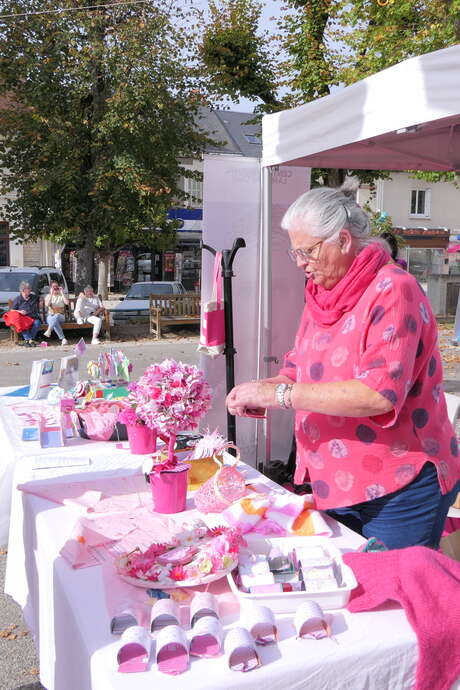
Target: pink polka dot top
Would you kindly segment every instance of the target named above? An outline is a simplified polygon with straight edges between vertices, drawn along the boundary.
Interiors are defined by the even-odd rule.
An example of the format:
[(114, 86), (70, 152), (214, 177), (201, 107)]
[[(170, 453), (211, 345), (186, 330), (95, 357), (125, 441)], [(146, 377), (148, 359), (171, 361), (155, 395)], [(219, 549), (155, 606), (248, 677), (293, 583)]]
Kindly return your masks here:
[(301, 484), (309, 472), (317, 507), (323, 509), (349, 506), (377, 498), (400, 489), (412, 481), (427, 461), (436, 466), (442, 494), (450, 491), (460, 476), (460, 462), (457, 438), (448, 417), (442, 385), (442, 366), (437, 340), (437, 325), (426, 296), (414, 277), (394, 264), (386, 263), (374, 276), (354, 306), (331, 325), (316, 324), (306, 305), (296, 337), (294, 349), (287, 354), (280, 373), (299, 383), (319, 383), (357, 379), (387, 398), (393, 405), (392, 411), (382, 415), (362, 418), (328, 415), (300, 410), (296, 411), (297, 462), (294, 483)]

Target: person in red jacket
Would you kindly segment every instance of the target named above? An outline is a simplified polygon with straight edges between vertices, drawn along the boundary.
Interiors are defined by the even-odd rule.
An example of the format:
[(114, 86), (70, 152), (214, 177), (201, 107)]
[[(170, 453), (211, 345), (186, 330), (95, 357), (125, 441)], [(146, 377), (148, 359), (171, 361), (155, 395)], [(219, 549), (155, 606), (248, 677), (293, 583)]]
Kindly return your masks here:
[(12, 309), (17, 310), (20, 314), (28, 316), (33, 319), (33, 324), (29, 329), (21, 333), (25, 341), (25, 347), (36, 347), (36, 338), (41, 325), (41, 321), (39, 313), (40, 303), (39, 296), (32, 292), (30, 284), (23, 280), (19, 285), (20, 293), (13, 302)]

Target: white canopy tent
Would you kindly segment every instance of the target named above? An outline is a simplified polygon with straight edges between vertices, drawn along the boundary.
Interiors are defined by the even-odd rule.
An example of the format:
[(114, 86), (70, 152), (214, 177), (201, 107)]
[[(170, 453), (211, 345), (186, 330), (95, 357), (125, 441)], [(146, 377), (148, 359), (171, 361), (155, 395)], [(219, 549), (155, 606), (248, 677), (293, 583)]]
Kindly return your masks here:
[[(258, 373), (261, 377), (273, 375), (271, 344), (278, 325), (276, 309), (272, 303), (272, 203), (271, 199), (272, 171), (280, 166), (361, 169), (460, 171), (460, 44), (446, 49), (410, 59), (318, 100), (293, 109), (265, 116), (263, 120), (263, 130), (260, 287), (261, 293), (259, 355)], [(262, 465), (271, 457), (270, 439), (275, 437), (278, 429), (270, 430), (271, 419), (264, 423), (264, 438), (259, 438), (257, 458)]]
[[(288, 237), (279, 227), (282, 215), (289, 204), (308, 188), (309, 167), (360, 169), (460, 171), (460, 45), (408, 60), (328, 96), (294, 109), (265, 116), (263, 120), (263, 151), (261, 176), (259, 160), (207, 155), (205, 162), (204, 189), (204, 240), (215, 247), (230, 246), (235, 236), (245, 237), (247, 248), (239, 253), (235, 265), (236, 274), (234, 299), (236, 358), (236, 382), (276, 375), (283, 355), (292, 345), (303, 302), (303, 277), (287, 259)], [(292, 417), (274, 410), (265, 421), (237, 420), (237, 442), (245, 452), (245, 459), (263, 465), (270, 457), (287, 459), (292, 435)], [(225, 401), (223, 358), (212, 362), (202, 357), (202, 365), (215, 391), (213, 413), (208, 420), (209, 425), (224, 428)], [(210, 284), (211, 259), (203, 255), (203, 284), (202, 301), (209, 298), (205, 286)]]
[(460, 170), (460, 44), (445, 49), (410, 59), (318, 100), (293, 109), (265, 116), (263, 120), (263, 166), (293, 165), (300, 166), (351, 169), (424, 170), (439, 171)]

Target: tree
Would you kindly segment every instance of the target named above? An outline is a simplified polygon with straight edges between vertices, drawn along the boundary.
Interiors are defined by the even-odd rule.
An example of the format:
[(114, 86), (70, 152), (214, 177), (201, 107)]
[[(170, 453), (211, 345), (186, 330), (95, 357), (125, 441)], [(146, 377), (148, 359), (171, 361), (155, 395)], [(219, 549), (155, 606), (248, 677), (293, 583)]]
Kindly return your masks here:
[(60, 243), (73, 243), (78, 249), (77, 289), (92, 280), (94, 251), (103, 257), (123, 245), (136, 244), (163, 249), (174, 244), (176, 224), (167, 220), (167, 210), (185, 196), (178, 185), (180, 176), (195, 176), (181, 165), (180, 157), (194, 157), (202, 151), (207, 140), (195, 125), (197, 111), (202, 102), (203, 86), (193, 61), (193, 34), (191, 13), (171, 9), (172, 3), (161, 0), (146, 4), (121, 2), (117, 7), (99, 0), (91, 4), (81, 0), (5, 0), (1, 3), (0, 54), (0, 94), (9, 100), (0, 110), (0, 167), (8, 171), (1, 179), (0, 192), (14, 196), (3, 210), (14, 237), (26, 242), (42, 236)]
[[(218, 15), (211, 13), (201, 50), (208, 67), (216, 78), (225, 73), (222, 85), (233, 98), (237, 95), (264, 101), (258, 111), (269, 112), (298, 105), (329, 94), (336, 86), (347, 85), (407, 58), (444, 47), (460, 41), (460, 0), (390, 0), (385, 4), (376, 0), (285, 0), (285, 12), (278, 21), (278, 33), (273, 39), (260, 34), (257, 23), (260, 14), (261, 2), (254, 2), (251, 16), (234, 0), (220, 0)], [(266, 68), (263, 82), (272, 85), (268, 99), (255, 78), (249, 81), (256, 86), (251, 93), (242, 91), (239, 78), (240, 67), (234, 56), (245, 55), (245, 49), (252, 55), (251, 61), (244, 60), (245, 69), (263, 63)], [(377, 177), (389, 177), (386, 171), (344, 171), (315, 169), (313, 173), (313, 181), (334, 185), (340, 182), (346, 172), (356, 174), (362, 182), (372, 185)], [(219, 62), (208, 47), (217, 43), (226, 33), (228, 52), (219, 54)], [(279, 60), (270, 59), (269, 40), (276, 46), (274, 52), (282, 56)], [(232, 62), (225, 62), (225, 55), (232, 55)], [(258, 74), (254, 67), (251, 73), (254, 78)], [(228, 17), (226, 25), (221, 17)], [(228, 24), (234, 29), (228, 33)], [(273, 73), (267, 71), (269, 64)]]

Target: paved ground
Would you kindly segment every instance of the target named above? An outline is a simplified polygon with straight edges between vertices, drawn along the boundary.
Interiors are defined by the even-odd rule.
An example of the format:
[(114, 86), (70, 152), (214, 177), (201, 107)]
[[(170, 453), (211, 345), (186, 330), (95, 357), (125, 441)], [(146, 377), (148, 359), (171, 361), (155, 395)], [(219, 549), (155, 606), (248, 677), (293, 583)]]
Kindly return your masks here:
[[(43, 690), (38, 680), (38, 662), (31, 637), (22, 619), (20, 609), (7, 597), (2, 594), (6, 561), (6, 547), (0, 547), (0, 690)], [(132, 325), (124, 333), (118, 330), (114, 335), (112, 345), (119, 347), (124, 351), (133, 363), (133, 378), (139, 376), (149, 363), (171, 357), (189, 363), (198, 363), (196, 332), (189, 330), (177, 330), (166, 333), (166, 339), (156, 342), (149, 339), (146, 327), (136, 328)], [(74, 339), (69, 347), (53, 345), (45, 350), (31, 350), (18, 347), (10, 348), (7, 333), (3, 328), (0, 332), (0, 381), (2, 386), (28, 384), (31, 361), (38, 356), (48, 355), (56, 357), (62, 352), (71, 353)], [(452, 324), (444, 324), (439, 326), (440, 345), (444, 363), (446, 391), (460, 394), (460, 349), (451, 345), (452, 331)], [(84, 359), (85, 364), (109, 344), (99, 346), (89, 347)], [(135, 341), (122, 342), (123, 337), (135, 337)]]

